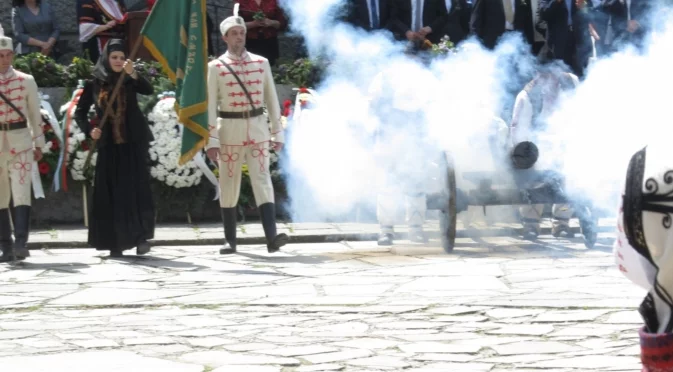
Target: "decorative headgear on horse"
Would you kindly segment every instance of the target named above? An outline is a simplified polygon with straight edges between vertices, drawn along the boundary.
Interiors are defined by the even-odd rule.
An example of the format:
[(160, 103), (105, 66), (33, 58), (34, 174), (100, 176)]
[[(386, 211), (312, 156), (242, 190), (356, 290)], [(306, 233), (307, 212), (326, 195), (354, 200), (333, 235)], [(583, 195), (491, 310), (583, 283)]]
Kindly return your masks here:
[(647, 156), (648, 146), (633, 155), (630, 161), (627, 173), (623, 204), (624, 224), (625, 234), (630, 245), (640, 254), (654, 264), (654, 258), (662, 255), (671, 243), (669, 235), (673, 234), (672, 226), (673, 222), (673, 166), (667, 162), (659, 163), (667, 158), (665, 152), (660, 157), (656, 156), (650, 147), (650, 160)]
[(12, 39), (4, 35), (4, 30), (0, 24), (0, 50), (8, 50), (13, 51), (13, 44)]
[(220, 31), (223, 36), (233, 27), (237, 26), (242, 27), (247, 31), (246, 23), (243, 18), (238, 15), (239, 11), (240, 4), (235, 2), (233, 11), (233, 15), (225, 19), (220, 25)]

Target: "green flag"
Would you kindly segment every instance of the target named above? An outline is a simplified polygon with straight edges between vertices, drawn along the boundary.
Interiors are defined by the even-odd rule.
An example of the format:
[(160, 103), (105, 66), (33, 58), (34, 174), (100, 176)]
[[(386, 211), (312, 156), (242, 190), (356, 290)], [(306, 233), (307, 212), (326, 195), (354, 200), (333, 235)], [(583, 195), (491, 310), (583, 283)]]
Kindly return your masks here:
[(183, 132), (181, 153), (179, 164), (183, 165), (194, 157), (206, 145), (209, 138), (207, 107), (208, 107), (207, 84), (207, 49), (206, 0), (157, 0), (141, 31), (144, 45), (165, 70), (176, 87), (176, 109), (179, 121), (185, 127)]

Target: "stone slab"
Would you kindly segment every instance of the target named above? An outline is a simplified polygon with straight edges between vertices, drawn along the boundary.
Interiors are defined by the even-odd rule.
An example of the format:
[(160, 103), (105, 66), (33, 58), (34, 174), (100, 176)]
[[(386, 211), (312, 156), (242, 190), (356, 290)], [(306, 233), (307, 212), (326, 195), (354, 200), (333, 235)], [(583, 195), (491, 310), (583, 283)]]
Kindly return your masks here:
[(34, 356), (0, 357), (0, 362), (4, 370), (20, 372), (89, 372), (93, 371), (110, 372), (125, 372), (135, 370), (158, 370), (164, 372), (203, 372), (203, 366), (176, 362), (166, 360), (141, 356), (137, 354), (125, 351), (101, 351), (99, 352), (67, 353)]

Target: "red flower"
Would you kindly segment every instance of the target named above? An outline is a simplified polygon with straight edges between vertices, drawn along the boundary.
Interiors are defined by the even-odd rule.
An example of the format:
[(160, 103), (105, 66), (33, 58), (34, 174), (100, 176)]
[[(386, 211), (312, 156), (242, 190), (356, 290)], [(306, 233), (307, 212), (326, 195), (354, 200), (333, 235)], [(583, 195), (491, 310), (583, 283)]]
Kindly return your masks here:
[(291, 110), (290, 108), (286, 108), (284, 111), (283, 116), (288, 117), (291, 115)]
[(48, 174), (50, 171), (51, 170), (49, 164), (45, 162), (40, 162), (38, 166), (39, 170), (39, 173), (43, 175)]
[(51, 130), (51, 126), (50, 125), (46, 125), (46, 124), (42, 127), (43, 129), (43, 133), (46, 133), (50, 131)]
[(288, 108), (292, 105), (292, 101), (289, 100), (289, 99), (284, 101), (283, 106), (286, 110)]
[(90, 149), (89, 146), (88, 142), (85, 140), (80, 143), (80, 144), (82, 148), (83, 151), (88, 151)]
[(55, 139), (53, 139), (49, 142), (51, 142), (51, 149), (54, 150), (58, 150), (59, 148), (59, 144), (57, 140)]

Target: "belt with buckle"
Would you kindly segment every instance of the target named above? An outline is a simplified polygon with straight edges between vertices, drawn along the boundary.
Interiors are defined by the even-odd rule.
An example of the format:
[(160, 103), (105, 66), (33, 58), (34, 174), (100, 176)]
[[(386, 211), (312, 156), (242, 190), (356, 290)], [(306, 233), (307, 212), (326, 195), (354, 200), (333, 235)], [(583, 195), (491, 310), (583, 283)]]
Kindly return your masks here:
[(264, 109), (260, 107), (250, 111), (240, 112), (231, 112), (219, 111), (218, 114), (219, 118), (226, 119), (243, 119), (252, 118), (263, 115)]
[(0, 123), (0, 131), (7, 131), (23, 129), (27, 128), (27, 122), (25, 121), (17, 121), (19, 122), (5, 123)]

